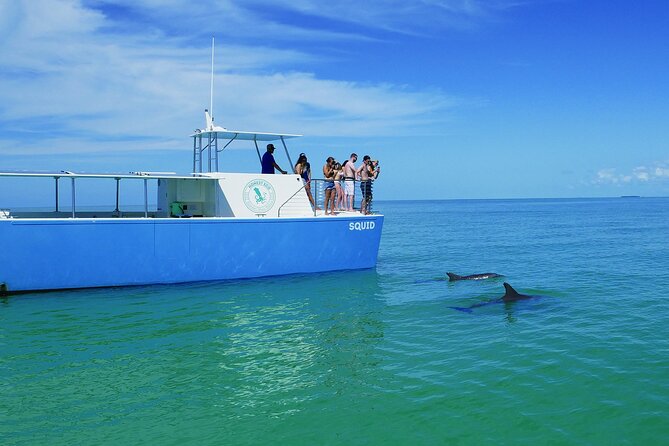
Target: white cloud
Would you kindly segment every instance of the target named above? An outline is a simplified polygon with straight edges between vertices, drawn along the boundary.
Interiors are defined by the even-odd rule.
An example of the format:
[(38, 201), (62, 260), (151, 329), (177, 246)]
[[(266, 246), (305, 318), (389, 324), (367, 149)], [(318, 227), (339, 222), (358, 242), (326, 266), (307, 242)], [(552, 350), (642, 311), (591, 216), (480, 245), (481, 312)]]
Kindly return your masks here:
[[(211, 22), (231, 33), (230, 22), (249, 35), (255, 34), (256, 41), (232, 46), (226, 38), (217, 39), (217, 72), (214, 109), (218, 124), (242, 130), (281, 131), (314, 135), (402, 135), (444, 119), (443, 113), (458, 102), (437, 90), (419, 91), (406, 86), (323, 79), (310, 72), (282, 72), (281, 66), (300, 66), (319, 57), (297, 50), (284, 50), (257, 43), (257, 39), (269, 41), (267, 35), (287, 30), (286, 26), (266, 20), (233, 1), (204, 2), (195, 8), (190, 1), (116, 1), (112, 10), (104, 2), (72, 0), (25, 0), (0, 3), (3, 35), (0, 49), (0, 154), (35, 153), (68, 153), (103, 150), (118, 150), (127, 139), (144, 148), (183, 148), (185, 135), (201, 124), (202, 110), (209, 105), (209, 58), (208, 39), (200, 29), (196, 49), (181, 35), (171, 36), (165, 29), (173, 18), (192, 23), (193, 29)], [(347, 3), (316, 8), (317, 3), (304, 1), (294, 5), (288, 2), (277, 6), (332, 17), (345, 12)], [(308, 35), (323, 39), (341, 37), (341, 32), (316, 32), (289, 25), (292, 38), (303, 38)], [(375, 2), (359, 11), (360, 17), (382, 15), (382, 2)], [(400, 10), (391, 14), (399, 20)], [(143, 25), (133, 29), (133, 21)]]
[(640, 166), (642, 167), (637, 167), (633, 169), (633, 172), (631, 178), (634, 178), (640, 181), (648, 181), (651, 177), (650, 173), (646, 167)]
[(592, 182), (594, 184), (602, 184), (639, 183), (645, 183), (653, 181), (662, 180), (669, 177), (669, 170), (664, 162), (657, 162), (655, 166), (650, 168), (645, 166), (640, 166), (633, 168), (631, 173), (618, 173), (615, 168), (605, 168), (598, 171), (595, 176)]
[(616, 169), (612, 168), (605, 168), (597, 172), (595, 180), (592, 182), (601, 184), (604, 183), (617, 183), (620, 181), (619, 177), (616, 173)]
[[(149, 16), (162, 23), (189, 27), (195, 32), (200, 29), (209, 29), (212, 23), (221, 18), (216, 34), (229, 35), (238, 37), (257, 36), (275, 39), (300, 38), (318, 39), (323, 38), (370, 38), (364, 35), (372, 30), (381, 30), (394, 33), (411, 34), (424, 33), (428, 30), (434, 30), (450, 28), (467, 29), (476, 27), (481, 21), (492, 20), (499, 11), (521, 4), (516, 0), (367, 0), (363, 2), (356, 0), (340, 0), (329, 2), (318, 0), (200, 0), (195, 4), (190, 0), (114, 0), (115, 7), (140, 12), (142, 18)], [(309, 25), (311, 18), (324, 19), (330, 23), (355, 25), (345, 30), (341, 28), (337, 29), (322, 22), (317, 25)], [(110, 2), (89, 0), (88, 4), (104, 9)]]
[(669, 177), (669, 168), (665, 167), (658, 167), (660, 166), (656, 167), (654, 172), (656, 177)]
[(471, 28), (482, 18), (488, 16), (495, 10), (508, 2), (485, 2), (474, 0), (465, 1), (459, 0), (418, 0), (414, 1), (394, 0), (367, 0), (363, 2), (356, 0), (341, 0), (333, 2), (324, 2), (316, 0), (277, 0), (267, 1), (258, 0), (250, 2), (262, 7), (269, 4), (305, 14), (326, 18), (335, 21), (352, 23), (370, 29), (377, 29), (401, 33), (424, 33), (426, 28)]

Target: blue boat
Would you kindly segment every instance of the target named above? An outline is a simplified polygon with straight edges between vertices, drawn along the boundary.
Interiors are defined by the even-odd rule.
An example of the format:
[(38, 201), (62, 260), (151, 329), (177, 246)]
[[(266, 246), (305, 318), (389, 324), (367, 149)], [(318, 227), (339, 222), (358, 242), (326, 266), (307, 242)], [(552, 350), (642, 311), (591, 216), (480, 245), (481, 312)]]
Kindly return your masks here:
[[(1, 172), (0, 181), (15, 178), (53, 178), (55, 187), (55, 202), (52, 210), (28, 211), (0, 206), (0, 293), (11, 293), (28, 291), (209, 281), (340, 270), (375, 268), (383, 223), (383, 214), (363, 215), (357, 212), (341, 212), (333, 216), (312, 207), (300, 176), (296, 174), (281, 175), (218, 172), (219, 153), (234, 141), (252, 141), (260, 160), (259, 144), (273, 141), (282, 144), (292, 165), (285, 140), (301, 135), (232, 131), (214, 125), (209, 113), (205, 110), (206, 126), (193, 134), (193, 172), (187, 175), (156, 172), (89, 174), (69, 172)], [(116, 183), (115, 209), (102, 210), (77, 208), (77, 191), (89, 179), (106, 179)], [(144, 183), (144, 210), (123, 210), (119, 202), (121, 185), (130, 181)], [(72, 200), (66, 210), (60, 204), (62, 182), (68, 182)], [(157, 182), (157, 199), (155, 208), (149, 209), (149, 182)], [(312, 189), (323, 180), (313, 180)]]

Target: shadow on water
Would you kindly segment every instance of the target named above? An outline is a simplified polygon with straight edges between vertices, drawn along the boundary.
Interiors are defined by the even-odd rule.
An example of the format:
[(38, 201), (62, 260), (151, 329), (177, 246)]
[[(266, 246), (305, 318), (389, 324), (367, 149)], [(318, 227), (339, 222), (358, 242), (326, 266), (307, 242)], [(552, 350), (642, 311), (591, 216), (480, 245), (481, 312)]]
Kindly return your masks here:
[[(499, 305), (502, 306), (507, 322), (512, 323), (516, 322), (516, 318), (514, 312), (518, 309), (535, 305), (538, 302), (551, 296), (544, 294), (524, 294), (518, 293), (513, 288), (509, 287), (509, 289), (503, 296), (484, 300), (465, 307), (457, 306), (449, 306), (448, 308), (464, 313), (471, 314), (476, 314), (479, 308), (488, 307)], [(509, 286), (505, 282), (504, 286)]]

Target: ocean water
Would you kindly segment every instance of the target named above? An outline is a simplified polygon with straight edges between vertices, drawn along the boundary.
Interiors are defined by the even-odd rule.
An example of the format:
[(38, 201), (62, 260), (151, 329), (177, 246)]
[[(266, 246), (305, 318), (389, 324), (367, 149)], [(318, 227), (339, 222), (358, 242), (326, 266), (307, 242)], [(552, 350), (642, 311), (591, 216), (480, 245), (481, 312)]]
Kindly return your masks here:
[[(88, 290), (21, 295), (0, 299), (0, 445), (150, 444), (183, 445), (263, 444), (318, 445), (456, 444), (656, 445), (669, 444), (669, 199), (654, 198), (620, 199), (379, 202), (375, 207), (386, 215), (377, 269), (213, 283)], [(467, 313), (449, 308), (468, 306), (501, 297), (505, 280), (522, 293), (540, 296), (511, 304), (489, 304)], [(450, 283), (442, 279), (448, 270), (461, 274), (496, 271), (506, 278)]]

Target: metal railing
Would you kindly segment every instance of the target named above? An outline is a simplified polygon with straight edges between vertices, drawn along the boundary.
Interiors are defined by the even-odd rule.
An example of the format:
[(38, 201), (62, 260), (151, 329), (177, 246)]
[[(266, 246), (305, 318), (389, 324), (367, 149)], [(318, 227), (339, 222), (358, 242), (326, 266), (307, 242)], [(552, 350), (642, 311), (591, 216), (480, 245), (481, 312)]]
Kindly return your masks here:
[[(301, 209), (302, 207), (301, 205), (302, 201), (295, 200), (295, 196), (296, 197), (304, 190), (308, 190), (307, 187), (310, 183), (306, 183), (286, 200), (278, 209), (278, 217), (281, 217), (281, 212), (284, 208), (288, 209), (292, 207), (297, 207)], [(314, 217), (316, 214), (317, 206), (313, 206), (312, 209)]]
[[(347, 193), (347, 183), (349, 183), (348, 188), (349, 192), (351, 189), (350, 183), (352, 182), (352, 198), (353, 196), (352, 204), (353, 210), (360, 211), (363, 205), (363, 201), (367, 196), (365, 207), (368, 213), (372, 213), (373, 205), (373, 190), (374, 180), (370, 179), (365, 181), (355, 180), (342, 180), (334, 181), (335, 205), (335, 211), (344, 211), (348, 209), (349, 198)], [(321, 209), (325, 209), (325, 185), (328, 181), (320, 179), (311, 179), (311, 190), (317, 207)]]
[[(350, 182), (352, 185), (352, 205), (354, 211), (361, 211), (364, 203), (367, 213), (372, 213), (373, 197), (373, 186), (374, 180), (369, 180), (364, 181), (356, 180), (341, 180), (334, 182), (334, 195), (335, 211), (344, 211), (348, 210), (349, 198), (346, 192), (351, 190)], [(317, 210), (325, 210), (325, 188), (328, 181), (320, 179), (312, 179), (309, 184), (310, 188), (305, 184), (286, 200), (278, 209), (278, 216), (281, 217), (282, 211), (286, 211), (292, 208), (298, 209), (302, 209), (302, 201), (295, 198), (304, 191), (311, 193), (314, 200), (314, 206), (312, 206), (313, 215), (317, 216)], [(346, 182), (349, 182), (348, 189)], [(365, 203), (365, 197), (368, 197)]]
[[(40, 178), (47, 179), (52, 177), (55, 181), (55, 197), (53, 210), (23, 208), (18, 210), (2, 209), (0, 213), (0, 218), (18, 217), (25, 218), (76, 218), (80, 217), (85, 218), (108, 218), (125, 216), (135, 218), (139, 217), (154, 218), (159, 211), (154, 204), (149, 204), (148, 193), (148, 180), (159, 181), (163, 178), (155, 175), (160, 174), (169, 175), (173, 173), (157, 173), (131, 172), (127, 174), (112, 174), (102, 173), (98, 174), (76, 173), (68, 171), (62, 171), (57, 173), (27, 172), (0, 172), (0, 178)], [(78, 201), (77, 187), (83, 179), (90, 180), (115, 179), (115, 206), (113, 211), (96, 205), (90, 206), (81, 205)], [(127, 206), (122, 210), (120, 206), (120, 182), (127, 179), (134, 180), (143, 180), (143, 203), (142, 210), (126, 211)], [(61, 202), (61, 185), (60, 180), (64, 180), (70, 178), (70, 202), (64, 206)]]

